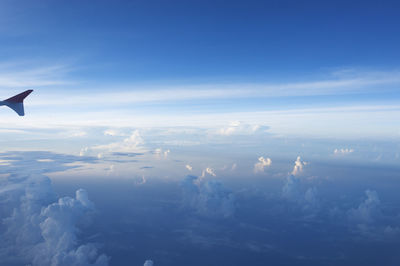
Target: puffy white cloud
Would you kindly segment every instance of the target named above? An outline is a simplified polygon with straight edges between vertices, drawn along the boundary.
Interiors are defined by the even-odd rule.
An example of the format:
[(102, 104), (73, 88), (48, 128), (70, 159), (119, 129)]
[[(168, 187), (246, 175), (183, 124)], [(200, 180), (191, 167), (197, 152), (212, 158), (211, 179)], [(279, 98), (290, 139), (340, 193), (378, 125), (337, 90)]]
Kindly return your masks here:
[(97, 145), (90, 148), (90, 149), (95, 150), (107, 150), (111, 152), (131, 152), (139, 150), (139, 147), (143, 145), (144, 141), (140, 134), (138, 130), (134, 130), (130, 136), (126, 138), (119, 142), (115, 142), (103, 145)]
[[(134, 152), (143, 151), (144, 149), (144, 143), (145, 143), (138, 130), (135, 130), (126, 138), (121, 141), (109, 143), (110, 144), (97, 145), (89, 147), (85, 147), (80, 150), (80, 156), (84, 156), (88, 154), (92, 154), (93, 152), (97, 152), (97, 157), (102, 158), (105, 152), (120, 154), (125, 153), (140, 154)], [(103, 133), (108, 135), (113, 134), (113, 131), (106, 131)], [(99, 154), (98, 151), (102, 151)]]
[(298, 176), (303, 170), (303, 167), (307, 164), (301, 160), (300, 156), (298, 156), (295, 162), (294, 168), (292, 172), (288, 174), (288, 175), (282, 189), (282, 197), (290, 201), (295, 202), (301, 206), (304, 211), (311, 211), (315, 210), (319, 207), (320, 201), (318, 195), (318, 191), (316, 187), (307, 187)]
[(184, 166), (187, 168), (185, 169), (189, 169), (187, 170), (191, 171), (193, 170), (193, 167), (190, 165), (188, 164)]
[(303, 172), (303, 168), (306, 164), (307, 166), (307, 162), (302, 161), (300, 156), (298, 156), (295, 162), (295, 164), (293, 169), (291, 173), (291, 174), (295, 176), (301, 174)]
[(254, 165), (254, 171), (255, 173), (264, 172), (264, 170), (265, 168), (270, 166), (272, 162), (270, 158), (265, 158), (261, 156), (261, 157), (258, 158), (258, 162)]
[[(2, 238), (0, 242), (0, 264), (8, 264), (4, 262), (10, 259), (22, 265), (29, 264), (36, 266), (57, 265), (61, 266), (65, 265), (108, 265), (108, 257), (104, 255), (99, 255), (96, 246), (90, 243), (84, 243), (80, 237), (81, 229), (89, 224), (91, 215), (94, 210), (94, 205), (89, 199), (86, 191), (82, 189), (77, 190), (74, 198), (68, 197), (57, 198), (54, 192), (49, 178), (40, 173), (43, 172), (58, 171), (65, 168), (63, 164), (76, 160), (81, 157), (65, 156), (42, 152), (24, 152), (19, 154), (4, 171), (14, 173), (2, 179), (0, 183), (0, 216), (3, 222), (0, 231)], [(51, 161), (42, 159), (38, 166), (38, 159), (52, 157)], [(29, 170), (36, 174), (25, 174)], [(50, 168), (44, 171), (43, 167)]]
[(82, 189), (76, 190), (76, 198), (67, 197), (61, 198), (56, 203), (52, 203), (42, 210), (40, 215), (44, 220), (39, 224), (43, 241), (39, 243), (35, 246), (36, 253), (33, 259), (33, 265), (108, 265), (108, 258), (104, 255), (98, 255), (96, 247), (92, 244), (85, 244), (77, 246), (77, 236), (78, 226), (94, 208), (93, 203), (88, 198), (87, 192)]
[(334, 155), (344, 155), (349, 154), (354, 152), (354, 149), (350, 148), (351, 149), (347, 148), (342, 148), (340, 149), (335, 149), (334, 151)]
[(353, 222), (360, 224), (369, 224), (373, 222), (380, 214), (380, 200), (377, 192), (376, 191), (366, 190), (365, 193), (367, 198), (360, 204), (357, 208), (349, 210), (348, 214), (348, 218)]
[(232, 216), (235, 211), (235, 200), (234, 196), (231, 192), (224, 188), (220, 182), (214, 180), (206, 181), (203, 178), (194, 176), (188, 176), (182, 181), (183, 197), (183, 205), (194, 210), (200, 215), (218, 218), (224, 218)]
[(399, 216), (388, 215), (388, 212), (383, 210), (384, 206), (383, 204), (382, 206), (377, 191), (367, 190), (365, 192), (366, 197), (364, 201), (360, 203), (357, 208), (353, 208), (347, 211), (347, 219), (352, 230), (361, 236), (370, 239), (382, 241), (393, 241), (398, 242), (400, 234), (399, 220)]
[(144, 264), (144, 266), (153, 266), (154, 264), (155, 263), (151, 260), (146, 260)]
[(216, 175), (213, 169), (208, 167), (209, 168), (207, 168), (202, 171), (202, 175), (201, 176), (202, 178), (206, 176), (206, 174), (208, 174), (214, 177), (216, 177)]
[(228, 127), (221, 128), (216, 132), (220, 135), (228, 136), (235, 135), (249, 135), (257, 133), (261, 133), (266, 132), (269, 128), (266, 126), (256, 125), (252, 125), (238, 121), (234, 121), (233, 123), (232, 121)]

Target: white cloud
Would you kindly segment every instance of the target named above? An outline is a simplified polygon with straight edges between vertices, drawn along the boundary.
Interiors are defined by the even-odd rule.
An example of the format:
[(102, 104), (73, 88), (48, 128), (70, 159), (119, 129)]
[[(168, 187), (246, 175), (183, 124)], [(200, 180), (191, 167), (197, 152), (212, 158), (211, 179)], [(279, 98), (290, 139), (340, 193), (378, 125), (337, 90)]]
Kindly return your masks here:
[[(400, 73), (397, 71), (390, 71), (386, 72), (355, 72), (351, 75), (337, 75), (337, 71), (332, 79), (314, 80), (307, 82), (282, 83), (224, 84), (186, 84), (174, 86), (160, 86), (156, 87), (127, 84), (118, 88), (108, 93), (104, 92), (104, 88), (84, 88), (89, 92), (76, 95), (62, 95), (60, 98), (55, 95), (46, 95), (39, 100), (35, 100), (32, 104), (39, 105), (47, 105), (51, 104), (59, 106), (67, 106), (89, 104), (95, 106), (106, 106), (112, 104), (131, 104), (141, 102), (148, 102), (161, 103), (169, 101), (176, 101), (210, 99), (227, 99), (247, 97), (271, 97), (294, 96), (325, 95), (332, 95), (348, 93), (352, 92), (377, 91), (376, 85), (381, 85), (396, 86), (400, 81)], [(45, 85), (61, 84), (65, 83), (65, 79), (57, 79), (51, 78), (56, 71), (65, 73), (66, 66), (55, 66), (22, 72), (16, 72), (16, 74), (5, 73), (4, 69), (2, 70), (6, 78), (0, 79), (0, 86), (9, 87), (28, 86), (40, 84)], [(100, 91), (94, 98), (92, 91)], [(46, 75), (50, 74), (50, 78)]]
[(151, 260), (146, 260), (143, 266), (153, 266), (154, 264), (155, 263)]
[(293, 169), (291, 173), (292, 175), (296, 176), (302, 173), (303, 172), (303, 168), (306, 164), (307, 166), (307, 162), (302, 161), (300, 156), (298, 156), (295, 162), (295, 164)]
[(301, 206), (303, 211), (312, 211), (316, 210), (319, 206), (320, 202), (318, 195), (318, 191), (316, 187), (307, 187), (304, 183), (299, 176), (302, 172), (304, 167), (307, 163), (303, 162), (300, 156), (298, 156), (295, 162), (294, 167), (291, 173), (289, 173), (283, 186), (282, 191), (282, 197), (290, 201), (295, 202)]
[(220, 182), (214, 180), (206, 181), (203, 178), (194, 176), (188, 176), (182, 181), (183, 197), (183, 205), (196, 211), (200, 215), (218, 218), (225, 218), (230, 217), (234, 214), (235, 208), (235, 200), (233, 194), (222, 186)]
[(217, 132), (218, 134), (227, 136), (236, 135), (250, 135), (252, 134), (266, 132), (269, 128), (265, 126), (256, 125), (252, 125), (242, 122), (238, 121), (234, 121), (233, 123), (232, 121), (228, 127), (220, 128)]
[(109, 152), (132, 152), (143, 151), (144, 147), (143, 148), (144, 142), (144, 141), (140, 134), (138, 130), (136, 130), (132, 132), (130, 136), (118, 142), (113, 142), (108, 144), (91, 146), (92, 147), (86, 147), (81, 150), (80, 154), (83, 155), (87, 154), (90, 150), (101, 150)]
[(81, 189), (77, 190), (75, 198), (64, 197), (57, 200), (52, 188), (50, 178), (39, 174), (26, 176), (15, 176), (8, 178), (6, 183), (2, 183), (2, 188), (0, 192), (0, 198), (3, 223), (6, 229), (5, 237), (0, 245), (1, 253), (10, 256), (17, 254), (16, 260), (20, 260), (22, 264), (30, 263), (34, 266), (61, 265), (108, 265), (108, 258), (104, 255), (98, 255), (96, 247), (92, 244), (80, 243), (77, 233), (82, 226), (89, 222), (88, 218), (94, 209), (94, 205), (88, 198), (86, 191)]
[(350, 148), (342, 148), (340, 149), (335, 149), (334, 151), (334, 155), (344, 155), (349, 154), (354, 152), (354, 149)]
[(201, 176), (202, 178), (206, 176), (206, 174), (208, 174), (214, 177), (216, 177), (216, 175), (213, 169), (208, 167), (202, 171), (202, 175)]
[(40, 162), (54, 162), (54, 160), (52, 159), (38, 159), (35, 161)]
[(261, 157), (258, 158), (258, 162), (254, 165), (254, 171), (255, 173), (264, 172), (265, 168), (270, 166), (272, 162), (270, 158), (265, 158), (261, 156)]
[(188, 164), (184, 166), (187, 168), (185, 169), (189, 169), (187, 170), (191, 171), (193, 170), (193, 167), (190, 165)]

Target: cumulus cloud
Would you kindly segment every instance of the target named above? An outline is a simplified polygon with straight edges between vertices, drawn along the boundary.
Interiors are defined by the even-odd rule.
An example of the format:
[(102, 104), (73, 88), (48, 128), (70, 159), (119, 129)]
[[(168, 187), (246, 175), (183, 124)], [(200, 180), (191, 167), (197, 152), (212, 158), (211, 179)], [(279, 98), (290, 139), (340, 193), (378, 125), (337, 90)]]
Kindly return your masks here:
[[(85, 147), (81, 149), (79, 155), (84, 156), (95, 152), (103, 158), (104, 153), (108, 152), (113, 154), (130, 154), (141, 155), (144, 150), (144, 143), (145, 143), (138, 130), (135, 130), (127, 137), (121, 141), (114, 142), (106, 144), (90, 146), (91, 147)], [(106, 131), (108, 135), (115, 134), (111, 131)]]
[(353, 222), (361, 224), (369, 224), (373, 222), (379, 216), (380, 212), (380, 200), (377, 192), (376, 191), (366, 190), (365, 193), (366, 197), (367, 197), (357, 208), (349, 210), (348, 215), (349, 219)]
[(76, 198), (65, 197), (59, 199), (57, 203), (52, 203), (42, 210), (40, 215), (44, 220), (39, 224), (44, 241), (38, 243), (34, 249), (42, 251), (35, 254), (33, 261), (33, 265), (108, 265), (108, 258), (104, 255), (98, 255), (96, 246), (90, 244), (76, 245), (77, 241), (77, 237), (78, 225), (87, 214), (94, 209), (94, 205), (88, 198), (87, 191), (80, 189), (76, 191)]
[(210, 175), (214, 177), (216, 177), (216, 175), (213, 169), (208, 167), (209, 168), (204, 169), (202, 172), (201, 178), (202, 177), (203, 179), (206, 175), (206, 174)]
[(303, 172), (303, 168), (306, 164), (307, 166), (307, 162), (302, 161), (300, 156), (298, 156), (295, 162), (295, 164), (293, 169), (291, 173), (292, 175), (296, 176), (302, 173)]
[(334, 151), (334, 155), (344, 155), (349, 154), (354, 152), (354, 149), (350, 148), (351, 149), (347, 148), (342, 148), (340, 149), (335, 149)]
[(225, 189), (220, 182), (213, 180), (207, 181), (199, 177), (189, 175), (183, 180), (181, 184), (183, 191), (183, 205), (195, 211), (200, 215), (205, 216), (219, 218), (224, 218), (231, 217), (235, 211), (235, 202), (234, 195), (229, 190)]
[(288, 200), (296, 203), (301, 205), (301, 208), (305, 211), (312, 211), (317, 209), (320, 203), (320, 200), (318, 196), (318, 191), (316, 187), (307, 187), (298, 176), (303, 170), (303, 167), (307, 164), (301, 160), (300, 156), (298, 156), (295, 162), (294, 168), (292, 172), (288, 174), (282, 189), (282, 197)]
[(270, 158), (265, 158), (261, 156), (261, 157), (258, 158), (258, 162), (254, 165), (254, 171), (255, 173), (264, 172), (264, 170), (265, 168), (270, 166), (272, 162)]
[(144, 264), (144, 266), (153, 266), (154, 264), (155, 263), (151, 260), (146, 260)]
[(190, 165), (188, 164), (184, 166), (187, 168), (185, 169), (189, 169), (187, 170), (191, 171), (193, 170), (193, 167)]
[(2, 204), (6, 204), (8, 208), (2, 208), (3, 223), (5, 227), (3, 243), (0, 245), (2, 253), (9, 257), (17, 253), (17, 260), (21, 260), (21, 263), (30, 263), (35, 266), (40, 265), (108, 265), (108, 257), (104, 255), (99, 255), (97, 249), (94, 244), (78, 244), (79, 229), (88, 222), (87, 218), (94, 209), (94, 205), (88, 198), (87, 192), (81, 188), (76, 193), (75, 198), (64, 197), (57, 200), (52, 188), (50, 178), (37, 174), (23, 177), (19, 176), (12, 176), (2, 186), (0, 197)]
[(0, 244), (0, 264), (8, 265), (7, 260), (11, 260), (18, 264), (45, 265), (108, 265), (108, 257), (104, 255), (99, 255), (96, 246), (91, 243), (85, 243), (80, 237), (80, 230), (91, 223), (89, 219), (94, 210), (94, 205), (89, 199), (86, 191), (82, 189), (77, 190), (74, 198), (68, 197), (58, 198), (53, 190), (50, 179), (42, 173), (69, 169), (73, 167), (65, 164), (86, 159), (80, 157), (42, 152), (17, 152), (0, 154), (0, 157), (10, 159), (10, 164), (2, 168), (0, 173), (10, 173), (0, 181), (0, 217), (2, 217), (2, 226), (0, 226), (0, 233), (2, 237)]
[(238, 121), (234, 121), (233, 123), (232, 121), (228, 127), (221, 128), (216, 132), (220, 135), (228, 136), (235, 135), (247, 135), (266, 132), (269, 128), (270, 127), (259, 125), (252, 125)]
[(365, 193), (366, 199), (361, 202), (357, 208), (353, 208), (347, 211), (347, 217), (351, 230), (357, 233), (361, 236), (371, 239), (382, 241), (393, 241), (398, 242), (400, 234), (399, 217), (388, 216), (383, 209), (378, 193), (372, 190), (366, 190)]
[(138, 130), (136, 130), (132, 132), (130, 136), (126, 138), (119, 142), (115, 142), (103, 145), (97, 145), (90, 148), (90, 149), (95, 150), (106, 150), (112, 152), (133, 152), (139, 150), (139, 149), (143, 144), (144, 146), (144, 141), (140, 134)]
[(303, 184), (301, 182), (300, 178), (292, 175), (289, 175), (286, 180), (282, 189), (282, 197), (287, 200), (294, 203), (298, 204), (302, 210), (308, 212), (312, 212), (318, 209), (320, 204), (320, 199), (318, 195), (318, 189), (315, 187), (307, 187)]
[(300, 180), (297, 176), (303, 171), (303, 168), (306, 164), (307, 163), (302, 161), (300, 156), (298, 156), (295, 162), (292, 172), (287, 176), (286, 181), (283, 187), (282, 192), (283, 197), (287, 198), (288, 199), (298, 199), (300, 194)]

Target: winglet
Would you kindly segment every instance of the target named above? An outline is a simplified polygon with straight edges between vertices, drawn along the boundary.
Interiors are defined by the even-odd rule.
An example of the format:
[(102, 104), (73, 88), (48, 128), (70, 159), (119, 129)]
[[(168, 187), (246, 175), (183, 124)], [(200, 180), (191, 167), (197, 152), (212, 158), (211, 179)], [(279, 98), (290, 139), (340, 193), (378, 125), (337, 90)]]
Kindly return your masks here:
[(5, 100), (3, 101), (6, 105), (12, 109), (20, 116), (24, 116), (24, 111), (23, 100), (34, 90), (28, 90), (26, 91), (21, 93)]
[(21, 93), (5, 100), (5, 101), (13, 103), (22, 103), (25, 98), (32, 92), (34, 91), (32, 90), (28, 90), (26, 91)]

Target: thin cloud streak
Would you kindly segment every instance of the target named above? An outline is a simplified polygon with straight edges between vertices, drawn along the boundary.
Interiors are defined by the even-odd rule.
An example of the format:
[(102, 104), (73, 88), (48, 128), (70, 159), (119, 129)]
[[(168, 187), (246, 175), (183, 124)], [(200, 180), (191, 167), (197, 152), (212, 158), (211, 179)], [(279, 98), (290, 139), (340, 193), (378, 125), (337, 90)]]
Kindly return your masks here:
[(5, 88), (0, 91), (3, 95), (3, 90), (11, 88), (34, 88), (51, 86), (68, 85), (74, 84), (74, 82), (66, 78), (67, 74), (72, 71), (72, 68), (67, 65), (58, 64), (50, 65), (46, 65), (41, 62), (31, 62), (28, 61), (24, 62), (0, 62), (0, 88)]
[[(323, 95), (340, 95), (352, 93), (363, 93), (374, 92), (382, 90), (384, 86), (391, 86), (400, 84), (400, 73), (394, 71), (392, 74), (375, 77), (364, 77), (349, 79), (337, 79), (307, 82), (267, 84), (214, 84), (192, 85), (162, 86), (150, 86), (128, 85), (115, 87), (115, 85), (105, 86), (103, 85), (99, 88), (82, 88), (78, 97), (73, 90), (66, 94), (59, 91), (53, 93), (43, 93), (41, 100), (35, 99), (31, 101), (31, 105), (36, 106), (45, 106), (52, 105), (63, 106), (80, 105), (84, 104), (87, 106), (128, 104), (135, 103), (147, 103), (145, 102), (157, 103), (174, 102), (196, 100), (226, 99), (245, 98), (272, 97), (310, 96)], [(114, 92), (102, 92), (110, 89)], [(96, 97), (92, 97), (95, 91)]]

